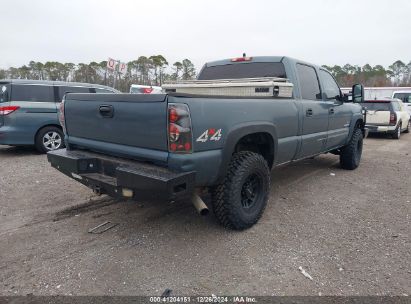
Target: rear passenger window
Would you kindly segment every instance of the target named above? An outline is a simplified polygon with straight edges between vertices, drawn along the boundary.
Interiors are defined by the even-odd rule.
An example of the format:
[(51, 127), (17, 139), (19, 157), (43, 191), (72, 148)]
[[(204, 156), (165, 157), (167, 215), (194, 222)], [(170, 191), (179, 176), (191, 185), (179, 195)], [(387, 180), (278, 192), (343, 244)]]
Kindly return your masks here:
[(39, 85), (12, 85), (12, 95), (11, 100), (16, 101), (42, 102), (54, 102), (53, 90), (51, 86)]
[(318, 80), (317, 74), (314, 68), (306, 65), (301, 64), (297, 64), (297, 69), (298, 77), (300, 82), (301, 94), (302, 99), (315, 100), (322, 100), (321, 94), (320, 87)]
[(59, 86), (58, 89), (58, 101), (61, 101), (65, 93), (92, 93), (91, 90), (91, 88), (85, 87), (77, 87), (63, 86)]

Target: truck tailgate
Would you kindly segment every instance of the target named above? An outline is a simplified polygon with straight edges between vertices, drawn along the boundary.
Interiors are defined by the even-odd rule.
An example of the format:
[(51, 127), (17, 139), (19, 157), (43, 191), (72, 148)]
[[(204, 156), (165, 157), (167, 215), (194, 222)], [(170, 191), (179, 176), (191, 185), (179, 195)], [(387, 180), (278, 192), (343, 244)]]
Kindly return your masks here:
[(367, 124), (374, 125), (389, 125), (390, 121), (390, 111), (381, 111), (367, 110)]
[(127, 149), (130, 147), (162, 151), (167, 152), (167, 104), (166, 99), (167, 95), (163, 94), (151, 95), (127, 94), (67, 94), (64, 106), (64, 112), (67, 140), (69, 144), (75, 144), (87, 149), (95, 150), (95, 144), (101, 142), (100, 150), (113, 154), (114, 149), (117, 151), (124, 146), (124, 153), (119, 153), (124, 156), (129, 151), (137, 151)]

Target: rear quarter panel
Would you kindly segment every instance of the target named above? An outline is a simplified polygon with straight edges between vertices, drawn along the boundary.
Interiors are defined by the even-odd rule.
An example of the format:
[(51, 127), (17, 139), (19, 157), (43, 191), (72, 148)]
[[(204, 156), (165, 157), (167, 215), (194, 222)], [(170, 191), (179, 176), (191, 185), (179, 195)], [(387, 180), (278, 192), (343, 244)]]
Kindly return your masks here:
[[(293, 99), (270, 99), (208, 98), (196, 97), (188, 98), (173, 96), (169, 96), (168, 103), (184, 103), (189, 106), (193, 130), (193, 152), (197, 153), (214, 150), (221, 150), (223, 158), (221, 162), (209, 163), (209, 167), (220, 166), (223, 173), (228, 163), (235, 146), (239, 139), (248, 134), (260, 132), (264, 132), (268, 133), (272, 136), (274, 143), (274, 162), (279, 163), (288, 161), (294, 159), (299, 142), (298, 131), (300, 127), (298, 113), (298, 103)], [(220, 134), (221, 136), (217, 136), (212, 139), (213, 134)]]
[(21, 107), (18, 110), (8, 115), (4, 116), (4, 125), (2, 129), (6, 137), (5, 142), (12, 145), (30, 145), (34, 144), (35, 135), (39, 129), (47, 125), (59, 125), (56, 106), (55, 102), (37, 102), (13, 101), (9, 105)]

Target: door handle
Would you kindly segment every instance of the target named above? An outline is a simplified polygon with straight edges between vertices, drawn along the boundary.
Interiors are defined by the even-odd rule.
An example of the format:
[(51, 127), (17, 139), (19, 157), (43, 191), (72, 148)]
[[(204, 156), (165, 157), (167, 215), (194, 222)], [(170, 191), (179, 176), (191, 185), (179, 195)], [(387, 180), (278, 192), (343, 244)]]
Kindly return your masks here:
[(306, 116), (312, 116), (313, 114), (313, 110), (310, 108), (306, 110)]
[(335, 113), (334, 108), (332, 108), (329, 110), (329, 114), (334, 114)]
[(110, 105), (102, 105), (99, 107), (99, 111), (100, 113), (103, 117), (107, 117), (109, 118), (113, 117), (114, 111), (113, 107)]

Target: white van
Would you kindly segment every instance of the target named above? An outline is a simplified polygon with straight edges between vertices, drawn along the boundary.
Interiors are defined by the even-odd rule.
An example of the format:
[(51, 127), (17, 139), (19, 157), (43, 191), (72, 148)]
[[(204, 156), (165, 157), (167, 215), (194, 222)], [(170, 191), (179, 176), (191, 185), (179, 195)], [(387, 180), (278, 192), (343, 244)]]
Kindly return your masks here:
[(404, 106), (411, 117), (411, 90), (399, 90), (393, 92), (392, 98), (396, 98), (401, 100), (403, 102)]

